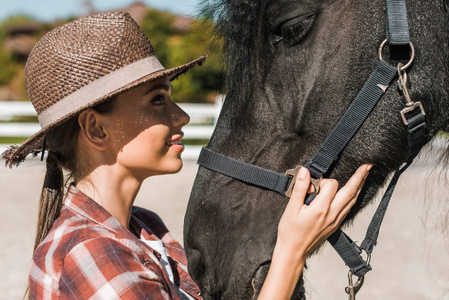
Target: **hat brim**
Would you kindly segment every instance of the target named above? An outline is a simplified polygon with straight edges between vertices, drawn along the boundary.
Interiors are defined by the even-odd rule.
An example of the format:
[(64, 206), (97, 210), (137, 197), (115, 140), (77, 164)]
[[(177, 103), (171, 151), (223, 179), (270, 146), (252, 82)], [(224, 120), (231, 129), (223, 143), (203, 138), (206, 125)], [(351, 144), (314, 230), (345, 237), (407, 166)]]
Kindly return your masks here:
[(44, 138), (46, 133), (70, 119), (78, 115), (82, 111), (87, 108), (92, 107), (120, 94), (125, 92), (130, 89), (140, 85), (146, 83), (162, 78), (167, 77), (172, 81), (191, 68), (197, 65), (201, 66), (208, 56), (208, 51), (205, 54), (190, 62), (173, 68), (161, 70), (144, 76), (137, 80), (123, 86), (99, 98), (95, 99), (87, 104), (75, 110), (54, 122), (43, 128), (35, 134), (18, 146), (16, 145), (10, 146), (7, 150), (3, 152), (1, 157), (5, 160), (6, 165), (10, 167), (14, 165), (18, 165), (25, 160), (28, 155), (37, 156), (43, 149)]

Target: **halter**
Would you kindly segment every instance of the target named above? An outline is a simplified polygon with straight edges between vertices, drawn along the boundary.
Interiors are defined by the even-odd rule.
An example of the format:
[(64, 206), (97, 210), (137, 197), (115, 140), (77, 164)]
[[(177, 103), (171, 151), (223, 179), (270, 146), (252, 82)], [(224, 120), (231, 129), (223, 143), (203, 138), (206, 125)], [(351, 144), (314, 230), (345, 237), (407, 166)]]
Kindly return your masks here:
[[(399, 177), (410, 165), (426, 141), (427, 131), (424, 108), (421, 103), (412, 101), (407, 90), (407, 75), (406, 71), (413, 63), (415, 56), (415, 50), (410, 40), (405, 0), (387, 0), (387, 25), (386, 38), (381, 44), (378, 50), (379, 61), (374, 70), (345, 113), (338, 122), (312, 159), (304, 167), (309, 169), (311, 176), (311, 183), (315, 189), (315, 193), (306, 198), (305, 203), (309, 204), (319, 192), (319, 184), (330, 168), (339, 158), (340, 154), (364, 122), (378, 102), (397, 78), (399, 89), (402, 93), (406, 103), (400, 114), (404, 124), (407, 128), (408, 148), (408, 157), (404, 165), (397, 169), (379, 205), (367, 230), (366, 236), (360, 246), (354, 243), (340, 228), (327, 239), (349, 268), (348, 278), (349, 286), (345, 289), (350, 299), (355, 299), (355, 295), (362, 286), (365, 274), (372, 269), (370, 265), (371, 254), (376, 243), (381, 224), (391, 197)], [(224, 156), (209, 149), (203, 147), (197, 163), (208, 169), (249, 184), (274, 191), (287, 197), (291, 196), (296, 177), (301, 166), (287, 170), (284, 174), (272, 171)], [(384, 62), (382, 52), (386, 44), (392, 45), (409, 46), (410, 50), (410, 60), (404, 65), (400, 63), (395, 67)], [(354, 284), (352, 276), (358, 277)], [(361, 255), (365, 251), (366, 259)]]

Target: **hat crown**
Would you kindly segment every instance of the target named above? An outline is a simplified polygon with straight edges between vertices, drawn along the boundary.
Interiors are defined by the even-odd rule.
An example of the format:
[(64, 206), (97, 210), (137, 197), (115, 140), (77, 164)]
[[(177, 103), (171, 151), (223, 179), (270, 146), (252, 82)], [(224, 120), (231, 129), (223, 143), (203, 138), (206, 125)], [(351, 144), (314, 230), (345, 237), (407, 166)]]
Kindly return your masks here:
[(128, 13), (120, 12), (110, 12), (81, 18), (54, 29), (46, 34), (34, 47), (27, 61), (25, 72), (25, 85), (31, 101), (38, 114), (67, 96), (96, 80), (127, 65), (147, 57), (155, 55), (153, 48), (148, 38), (132, 17)]

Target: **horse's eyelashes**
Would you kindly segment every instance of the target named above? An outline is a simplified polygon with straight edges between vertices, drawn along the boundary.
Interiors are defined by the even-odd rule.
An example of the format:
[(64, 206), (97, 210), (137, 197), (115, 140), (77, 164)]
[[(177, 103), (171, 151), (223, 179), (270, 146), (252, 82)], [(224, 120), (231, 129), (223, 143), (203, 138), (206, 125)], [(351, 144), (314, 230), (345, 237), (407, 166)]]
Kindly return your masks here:
[(289, 46), (292, 46), (298, 43), (304, 39), (311, 29), (314, 23), (315, 19), (315, 14), (309, 14), (309, 15), (297, 17), (286, 22), (280, 26), (280, 36), (285, 43)]

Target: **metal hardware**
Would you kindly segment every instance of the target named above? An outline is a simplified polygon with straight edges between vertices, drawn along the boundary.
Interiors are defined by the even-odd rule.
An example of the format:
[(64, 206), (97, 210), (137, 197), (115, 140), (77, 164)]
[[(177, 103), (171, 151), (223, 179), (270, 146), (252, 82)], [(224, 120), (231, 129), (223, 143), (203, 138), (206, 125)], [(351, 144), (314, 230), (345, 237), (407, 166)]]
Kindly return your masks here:
[[(361, 288), (364, 282), (364, 275), (360, 276), (354, 285), (353, 280), (354, 273), (350, 270), (348, 272), (348, 285), (345, 289), (345, 291), (348, 295), (348, 299), (351, 300), (355, 300), (355, 296)], [(366, 251), (365, 249), (361, 248), (355, 244), (355, 245), (360, 252), (361, 254), (364, 250), (365, 251), (367, 255), (366, 261), (365, 261), (367, 265), (369, 265), (371, 260), (371, 252)]]
[(402, 65), (400, 62), (397, 67), (398, 71), (398, 87), (402, 92), (406, 102), (406, 106), (410, 107), (411, 106), (414, 104), (410, 97), (407, 87), (407, 78), (408, 80), (407, 74), (406, 72), (401, 70)]
[(348, 273), (348, 285), (345, 289), (345, 291), (348, 295), (348, 299), (351, 300), (355, 300), (355, 296), (363, 285), (364, 281), (364, 275), (359, 277), (358, 278), (355, 284), (353, 282), (353, 277), (354, 275), (351, 270)]
[(297, 176), (299, 171), (302, 166), (300, 165), (299, 165), (293, 169), (289, 169), (284, 173), (286, 174), (284, 175), (291, 176), (291, 179), (288, 186), (286, 191), (285, 191), (284, 195), (290, 198), (296, 181)]
[[(415, 56), (415, 50), (413, 45), (410, 41), (409, 45), (410, 49), (410, 58), (408, 62), (404, 65), (401, 67), (401, 71), (404, 71), (410, 67), (414, 60)], [(383, 49), (387, 43), (388, 45), (388, 39), (385, 39), (381, 44), (379, 47), (378, 52), (378, 54), (379, 60), (383, 60), (383, 55), (382, 57)]]
[(311, 177), (310, 181), (314, 188), (314, 190), (315, 194), (319, 194), (320, 190), (320, 185), (323, 178), (324, 177), (321, 177), (317, 179), (316, 179), (312, 177)]
[[(299, 170), (305, 166), (299, 165), (292, 169), (288, 169), (285, 173), (285, 175), (290, 176), (291, 176), (291, 179), (287, 188), (284, 194), (285, 196), (290, 197), (292, 193), (296, 180)], [(320, 190), (320, 185), (322, 178), (316, 179), (311, 177), (310, 182), (313, 186), (315, 191), (315, 194), (318, 194)]]
[(367, 251), (367, 257), (366, 264), (369, 265), (371, 260), (371, 253), (368, 253)]
[(398, 69), (398, 78), (399, 76), (398, 85), (399, 89), (402, 91), (404, 98), (406, 102), (406, 107), (400, 112), (402, 120), (406, 127), (407, 125), (408, 127), (408, 122), (406, 118), (406, 114), (411, 112), (418, 108), (420, 109), (422, 114), (425, 115), (425, 112), (422, 103), (419, 101), (416, 102), (412, 101), (407, 88), (407, 81), (408, 77), (406, 72), (401, 69), (403, 68), (401, 63), (399, 63), (397, 67)]
[(414, 102), (413, 102), (411, 106), (408, 106), (403, 109), (400, 113), (404, 124), (408, 127), (408, 123), (405, 115), (408, 113), (409, 113), (418, 108), (420, 109), (422, 114), (425, 115), (425, 112), (422, 103), (420, 101)]

